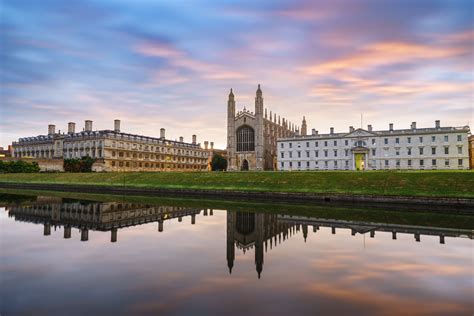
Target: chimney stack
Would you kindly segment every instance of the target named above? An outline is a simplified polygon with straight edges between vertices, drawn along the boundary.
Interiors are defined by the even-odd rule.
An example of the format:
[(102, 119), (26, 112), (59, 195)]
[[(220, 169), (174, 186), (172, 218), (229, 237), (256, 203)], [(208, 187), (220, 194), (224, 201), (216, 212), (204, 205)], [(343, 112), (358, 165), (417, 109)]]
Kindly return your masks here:
[(330, 127), (330, 133), (331, 135), (334, 134), (334, 127)]
[(94, 123), (90, 120), (86, 120), (85, 123), (85, 131), (87, 132), (91, 132), (92, 130), (92, 123)]
[(160, 131), (160, 138), (164, 140), (165, 138), (165, 128), (161, 128)]
[(369, 132), (372, 132), (372, 125), (368, 125), (367, 128)]
[(393, 131), (393, 123), (390, 123), (389, 126), (389, 130), (392, 131)]
[(120, 132), (120, 120), (116, 119), (114, 121), (114, 131), (116, 132)]
[(179, 139), (180, 142), (184, 142), (184, 137), (182, 136), (180, 136)]
[(197, 142), (197, 140), (196, 135), (192, 135), (192, 144), (196, 144)]
[(416, 122), (412, 122), (411, 127), (411, 129), (416, 129)]
[(208, 146), (209, 142), (208, 141), (204, 141), (204, 149), (207, 150), (208, 150)]
[(438, 130), (440, 127), (440, 120), (436, 120), (435, 122), (435, 126)]
[(312, 135), (316, 135), (316, 131), (313, 127), (312, 131)]
[(73, 122), (69, 122), (68, 125), (68, 134), (74, 134), (75, 132), (75, 123)]
[(49, 125), (48, 126), (48, 135), (54, 135), (55, 133), (55, 125), (51, 124)]
[(354, 130), (355, 130), (353, 126), (350, 126), (349, 128), (349, 132), (354, 132)]
[(214, 142), (210, 142), (210, 149), (213, 150), (214, 144)]

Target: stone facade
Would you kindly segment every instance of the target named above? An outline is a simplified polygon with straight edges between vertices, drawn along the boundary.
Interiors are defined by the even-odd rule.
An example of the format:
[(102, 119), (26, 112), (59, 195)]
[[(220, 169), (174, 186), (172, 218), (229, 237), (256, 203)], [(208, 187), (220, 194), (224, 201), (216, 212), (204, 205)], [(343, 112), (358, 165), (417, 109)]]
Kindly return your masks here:
[[(275, 170), (277, 167), (277, 161), (276, 156), (277, 152), (276, 145), (278, 138), (287, 137), (293, 137), (299, 134), (299, 129), (296, 125), (278, 117), (270, 111), (269, 115), (264, 107), (262, 91), (258, 84), (255, 101), (255, 112), (251, 112), (244, 107), (243, 110), (236, 113), (236, 105), (232, 88), (228, 98), (227, 115), (227, 149), (228, 171), (249, 170), (253, 170), (257, 171), (266, 170)], [(306, 124), (305, 120), (301, 131), (306, 131)]]
[(400, 169), (469, 169), (469, 149), (468, 138), (470, 134), (470, 126), (458, 127), (441, 127), (440, 121), (436, 121), (433, 128), (417, 128), (414, 121), (409, 129), (394, 130), (391, 123), (388, 130), (373, 131), (370, 124), (366, 130), (350, 127), (348, 132), (335, 133), (332, 127), (329, 134), (319, 134), (314, 129), (311, 136), (299, 136), (280, 139), (278, 143), (278, 162), (280, 170), (365, 170)]
[(13, 142), (13, 158), (29, 158), (48, 160), (58, 160), (88, 156), (97, 159), (93, 167), (93, 171), (207, 171), (209, 150), (203, 149), (196, 141), (196, 135), (192, 135), (192, 143), (184, 142), (183, 137), (176, 141), (165, 139), (165, 129), (160, 129), (160, 138), (124, 133), (120, 131), (120, 120), (115, 120), (113, 130), (92, 130), (92, 121), (87, 120), (83, 131), (75, 133), (75, 123), (71, 122), (68, 125), (68, 133), (56, 133), (54, 125), (48, 125), (48, 135), (20, 138), (18, 142)]
[(469, 146), (469, 163), (470, 169), (474, 169), (474, 135), (472, 135), (468, 138)]

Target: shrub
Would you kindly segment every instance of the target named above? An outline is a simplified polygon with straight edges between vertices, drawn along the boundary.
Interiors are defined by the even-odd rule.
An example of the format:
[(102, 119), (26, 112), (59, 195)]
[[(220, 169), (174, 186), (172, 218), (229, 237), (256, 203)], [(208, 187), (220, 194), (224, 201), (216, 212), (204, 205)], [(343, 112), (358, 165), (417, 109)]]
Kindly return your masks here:
[(88, 156), (86, 156), (79, 159), (75, 158), (69, 159), (64, 159), (64, 171), (67, 172), (92, 172), (92, 166), (95, 161), (96, 160)]
[(37, 163), (36, 162), (32, 162), (30, 163), (22, 160), (12, 161), (4, 161), (0, 160), (0, 173), (35, 173), (40, 171), (40, 169)]
[(212, 159), (211, 162), (211, 167), (212, 171), (225, 171), (227, 168), (227, 161), (223, 156), (219, 154), (215, 154)]

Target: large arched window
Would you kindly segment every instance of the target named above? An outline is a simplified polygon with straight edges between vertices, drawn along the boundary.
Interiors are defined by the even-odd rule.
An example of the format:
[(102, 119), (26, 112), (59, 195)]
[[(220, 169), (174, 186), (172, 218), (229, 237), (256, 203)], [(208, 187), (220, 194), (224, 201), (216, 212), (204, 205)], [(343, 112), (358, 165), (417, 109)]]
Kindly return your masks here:
[(237, 131), (237, 152), (248, 151), (254, 151), (255, 149), (255, 139), (254, 130), (250, 127), (245, 125), (245, 126), (240, 127)]

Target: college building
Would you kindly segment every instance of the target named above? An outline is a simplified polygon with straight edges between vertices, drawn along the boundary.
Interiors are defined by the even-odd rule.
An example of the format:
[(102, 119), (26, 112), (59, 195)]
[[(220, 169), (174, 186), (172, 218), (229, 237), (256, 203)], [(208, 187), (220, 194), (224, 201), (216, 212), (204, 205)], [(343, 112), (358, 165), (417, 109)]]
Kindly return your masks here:
[(278, 170), (362, 170), (407, 169), (469, 169), (469, 142), (470, 130), (469, 126), (457, 127), (442, 127), (438, 119), (433, 127), (417, 128), (416, 121), (412, 123), (409, 129), (394, 129), (393, 124), (389, 124), (389, 130), (373, 131), (371, 124), (365, 129), (356, 129), (351, 126), (347, 132), (334, 133), (334, 128), (330, 128), (330, 134), (320, 134), (314, 128), (309, 136), (299, 135), (278, 139)]
[[(249, 111), (244, 106), (243, 110), (236, 113), (236, 106), (235, 99), (232, 88), (228, 97), (227, 108), (227, 147), (228, 171), (249, 170), (254, 170), (258, 171), (267, 170), (277, 170), (277, 139), (293, 137), (299, 134), (299, 127), (283, 118), (274, 114), (270, 111), (268, 116), (267, 108), (264, 111), (263, 95), (259, 84), (255, 99), (255, 112)], [(306, 135), (306, 123), (304, 119), (301, 130)]]
[(87, 156), (96, 159), (92, 171), (208, 171), (209, 156), (212, 155), (213, 143), (211, 143), (211, 149), (203, 148), (197, 142), (196, 135), (192, 135), (192, 142), (184, 142), (184, 137), (179, 137), (179, 141), (165, 138), (165, 128), (160, 128), (160, 137), (154, 137), (125, 133), (120, 130), (120, 120), (114, 120), (114, 129), (98, 130), (93, 130), (93, 122), (86, 119), (83, 131), (75, 131), (75, 122), (69, 122), (67, 133), (56, 132), (55, 125), (48, 125), (48, 134), (21, 138), (12, 144), (13, 159), (31, 159), (40, 160), (46, 171), (62, 171), (62, 159), (79, 158)]

